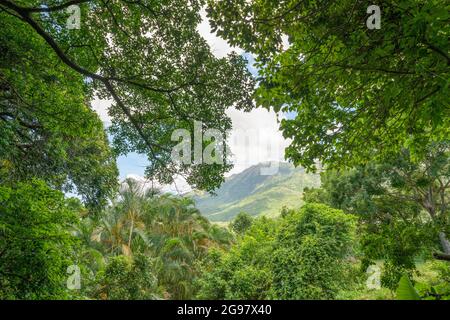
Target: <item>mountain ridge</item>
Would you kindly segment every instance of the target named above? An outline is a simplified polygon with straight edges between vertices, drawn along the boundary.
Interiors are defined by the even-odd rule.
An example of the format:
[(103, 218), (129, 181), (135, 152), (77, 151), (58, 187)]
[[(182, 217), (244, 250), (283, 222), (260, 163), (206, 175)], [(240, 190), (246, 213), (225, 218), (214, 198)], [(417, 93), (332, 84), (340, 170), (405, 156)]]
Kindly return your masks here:
[(194, 200), (199, 211), (210, 220), (216, 222), (224, 222), (232, 220), (239, 212), (246, 212), (253, 216), (261, 215), (276, 216), (284, 206), (293, 208), (302, 206), (302, 195), (304, 187), (318, 187), (320, 184), (320, 177), (318, 174), (306, 173), (303, 167), (295, 168), (292, 164), (285, 162), (278, 162), (278, 169), (276, 173), (272, 175), (261, 175), (261, 169), (269, 167), (269, 162), (257, 164), (227, 178), (220, 188), (215, 191), (215, 196), (205, 193), (191, 193), (190, 195)]

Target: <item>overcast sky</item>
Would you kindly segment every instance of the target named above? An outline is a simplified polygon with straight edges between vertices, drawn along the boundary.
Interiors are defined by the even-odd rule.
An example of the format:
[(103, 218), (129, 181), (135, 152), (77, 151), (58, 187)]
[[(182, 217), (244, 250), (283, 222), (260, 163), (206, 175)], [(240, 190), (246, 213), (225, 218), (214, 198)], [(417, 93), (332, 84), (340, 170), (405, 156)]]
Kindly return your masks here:
[[(276, 114), (272, 111), (270, 112), (264, 109), (256, 109), (247, 113), (231, 108), (227, 112), (228, 116), (232, 119), (233, 127), (229, 140), (230, 150), (233, 155), (232, 159), (235, 166), (229, 174), (238, 173), (252, 165), (262, 162), (269, 161), (284, 161), (284, 149), (288, 144), (279, 130), (279, 125)], [(257, 70), (253, 67), (253, 57), (239, 48), (232, 48), (223, 40), (211, 33), (208, 21), (204, 18), (202, 22), (198, 27), (198, 31), (206, 40), (210, 46), (214, 55), (218, 57), (223, 57), (233, 50), (240, 54), (244, 55), (249, 61), (248, 67), (250, 72), (256, 74)], [(142, 179), (147, 161), (145, 156), (139, 155), (134, 153), (126, 156), (119, 157), (118, 164), (121, 179), (128, 177), (133, 177), (137, 179)], [(107, 110), (111, 103), (111, 101), (95, 99), (92, 103), (94, 109), (99, 115), (106, 126), (110, 123)], [(185, 191), (187, 187), (181, 180), (177, 185), (179, 191)], [(176, 191), (175, 186), (171, 186), (170, 191)], [(204, 11), (201, 17), (205, 17)]]

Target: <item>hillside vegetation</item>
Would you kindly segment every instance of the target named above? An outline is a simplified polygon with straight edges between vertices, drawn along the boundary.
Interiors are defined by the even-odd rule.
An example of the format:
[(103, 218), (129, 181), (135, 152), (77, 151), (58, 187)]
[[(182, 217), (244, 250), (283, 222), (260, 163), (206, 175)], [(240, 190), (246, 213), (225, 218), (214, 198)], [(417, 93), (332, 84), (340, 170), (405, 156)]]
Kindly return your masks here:
[(305, 187), (318, 187), (320, 184), (320, 177), (318, 174), (308, 173), (302, 168), (295, 168), (292, 164), (279, 162), (279, 169), (277, 173), (273, 175), (261, 175), (261, 168), (267, 167), (269, 164), (258, 164), (228, 178), (219, 189), (215, 191), (216, 195), (211, 195), (207, 193), (203, 193), (191, 194), (198, 208), (202, 214), (212, 221), (228, 221), (232, 219), (240, 212), (245, 212), (253, 216), (259, 215), (272, 216), (277, 216), (284, 206), (291, 208), (299, 208), (302, 204), (302, 194)]

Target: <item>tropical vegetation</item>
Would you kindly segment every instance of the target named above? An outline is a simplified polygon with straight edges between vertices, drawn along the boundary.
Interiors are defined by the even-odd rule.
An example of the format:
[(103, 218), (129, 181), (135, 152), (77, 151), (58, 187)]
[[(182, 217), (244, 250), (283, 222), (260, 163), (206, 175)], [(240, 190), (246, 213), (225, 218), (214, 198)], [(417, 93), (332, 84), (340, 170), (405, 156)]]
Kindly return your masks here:
[[(450, 105), (449, 2), (441, 0), (385, 0), (380, 6), (379, 29), (365, 23), (370, 15), (366, 1), (129, 0), (0, 0), (0, 299), (379, 299), (438, 300), (450, 299)], [(289, 144), (285, 151), (286, 163), (275, 176), (258, 175), (260, 164), (228, 179), (232, 155), (214, 148), (212, 163), (204, 160), (203, 150), (219, 145), (225, 151), (232, 123), (229, 107), (244, 113), (262, 107), (279, 115), (281, 133)], [(119, 179), (118, 157), (134, 152), (148, 158), (145, 175), (152, 185), (131, 178)], [(196, 27), (206, 18), (215, 34), (246, 53), (217, 57)], [(172, 137), (179, 128), (189, 135), (217, 133), (207, 140), (182, 142), (183, 157), (194, 161), (180, 162), (173, 155), (181, 143)], [(161, 190), (181, 177), (196, 191), (183, 196)], [(112, 123), (105, 125), (91, 106), (94, 99), (110, 100), (108, 115)], [(248, 56), (255, 59), (253, 75), (248, 69)]]

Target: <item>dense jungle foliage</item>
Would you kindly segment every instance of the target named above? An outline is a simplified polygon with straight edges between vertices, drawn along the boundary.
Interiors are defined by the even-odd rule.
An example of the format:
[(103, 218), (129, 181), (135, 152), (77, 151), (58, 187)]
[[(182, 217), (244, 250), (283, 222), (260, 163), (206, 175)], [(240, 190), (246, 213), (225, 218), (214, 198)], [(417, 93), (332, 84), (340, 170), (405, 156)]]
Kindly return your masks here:
[[(369, 29), (366, 24), (368, 1), (157, 0), (0, 0), (0, 299), (424, 299), (437, 300), (450, 299), (450, 56), (449, 52), (450, 4), (442, 0), (384, 0), (381, 6), (381, 29)], [(233, 124), (226, 111), (230, 106), (245, 113), (261, 107), (281, 113), (280, 129), (290, 142), (285, 155), (294, 165), (320, 172), (321, 184), (319, 188), (306, 188), (298, 201), (302, 208), (285, 207), (277, 217), (251, 216), (242, 212), (226, 225), (212, 223), (199, 212), (191, 198), (170, 194), (128, 178), (120, 182), (116, 157), (133, 152), (147, 156), (146, 178), (165, 186), (181, 175), (192, 188), (212, 192), (220, 187), (233, 164), (224, 153), (220, 163), (174, 162), (172, 133), (179, 128), (195, 134), (195, 122), (201, 121), (203, 133), (214, 128), (226, 139)], [(256, 75), (250, 74), (244, 54), (233, 53), (218, 59), (197, 29), (204, 7), (213, 32), (255, 58)], [(112, 123), (106, 128), (90, 104), (95, 97), (113, 101), (108, 111)], [(81, 20), (79, 29), (66, 28), (72, 4), (80, 8)], [(192, 141), (188, 155), (195, 159), (199, 149)], [(214, 141), (208, 140), (199, 147), (206, 148)]]

